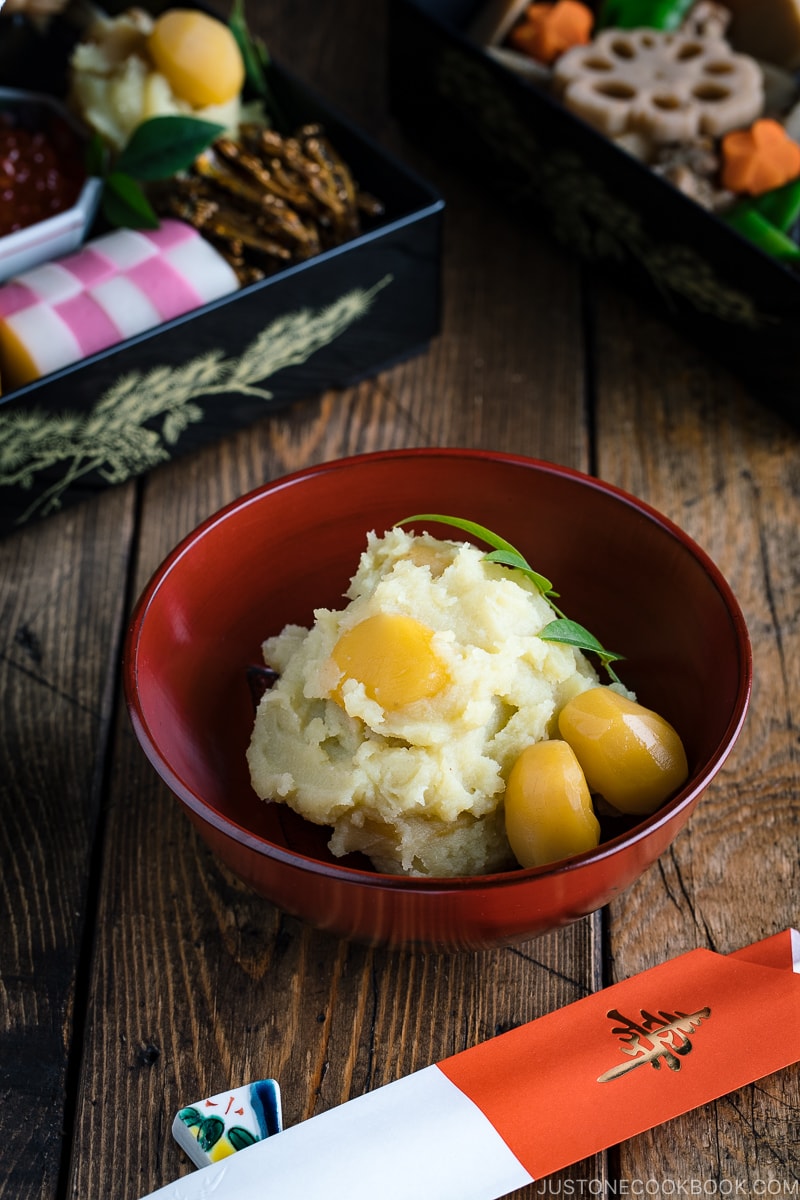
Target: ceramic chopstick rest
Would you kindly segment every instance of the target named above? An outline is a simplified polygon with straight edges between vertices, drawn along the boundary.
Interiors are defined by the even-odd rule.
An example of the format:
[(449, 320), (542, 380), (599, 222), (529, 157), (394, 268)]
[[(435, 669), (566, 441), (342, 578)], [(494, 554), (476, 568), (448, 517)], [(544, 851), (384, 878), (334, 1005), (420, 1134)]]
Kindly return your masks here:
[(729, 955), (695, 949), (291, 1127), (284, 1132), (151, 1193), (151, 1200), (299, 1200), (325, 1195), (326, 1200), (444, 1200), (493, 1200), (800, 1060), (800, 933), (790, 929)]
[(181, 1108), (174, 1118), (172, 1130), (175, 1139), (197, 1167), (205, 1167), (280, 1132), (283, 1128), (280, 1090), (277, 1082), (271, 1078), (253, 1082), (199, 1101)]

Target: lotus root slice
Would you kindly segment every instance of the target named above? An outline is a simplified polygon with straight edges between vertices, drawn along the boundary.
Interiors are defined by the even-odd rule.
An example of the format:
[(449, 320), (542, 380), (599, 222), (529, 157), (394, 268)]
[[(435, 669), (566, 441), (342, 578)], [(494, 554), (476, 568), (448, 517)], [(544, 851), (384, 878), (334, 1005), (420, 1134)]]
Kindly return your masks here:
[(761, 69), (753, 58), (735, 52), (721, 38), (692, 36), (649, 29), (619, 30), (604, 30), (588, 45), (574, 47), (561, 56), (554, 67), (554, 86), (568, 109), (611, 138), (630, 132), (640, 132), (658, 143), (689, 140), (705, 134), (716, 138), (733, 129), (747, 126), (761, 115), (765, 101)]

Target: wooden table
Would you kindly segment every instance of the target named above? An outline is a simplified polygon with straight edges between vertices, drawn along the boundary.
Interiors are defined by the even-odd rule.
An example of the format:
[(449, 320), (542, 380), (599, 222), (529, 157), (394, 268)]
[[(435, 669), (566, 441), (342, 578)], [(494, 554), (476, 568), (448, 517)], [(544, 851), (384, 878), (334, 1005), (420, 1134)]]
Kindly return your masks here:
[[(800, 621), (800, 449), (796, 430), (751, 398), (735, 378), (610, 284), (597, 279), (457, 173), (409, 143), (387, 115), (384, 91), (385, 4), (362, 0), (315, 6), (308, 0), (250, 5), (250, 22), (278, 56), (438, 187), (447, 198), (443, 331), (427, 352), (346, 392), (313, 396), (251, 429), (0, 541), (0, 608), (2, 612), (2, 774), (0, 781), (0, 1196), (5, 1200), (133, 1200), (192, 1169), (170, 1136), (171, 1117), (182, 1104), (267, 1074), (281, 1081), (286, 1124), (294, 1123), (697, 945), (726, 952), (800, 921)], [(312, 931), (252, 895), (212, 858), (146, 762), (133, 736), (121, 698), (120, 653), (128, 613), (151, 571), (181, 537), (215, 509), (255, 485), (311, 463), (377, 448), (439, 445), (516, 451), (585, 470), (637, 494), (680, 524), (710, 553), (730, 581), (745, 612), (755, 651), (755, 679), (750, 716), (732, 756), (672, 849), (611, 907), (567, 929), (513, 949), (445, 957), (367, 949)], [(783, 1071), (528, 1189), (519, 1195), (796, 1195), (800, 1186), (800, 1067)]]

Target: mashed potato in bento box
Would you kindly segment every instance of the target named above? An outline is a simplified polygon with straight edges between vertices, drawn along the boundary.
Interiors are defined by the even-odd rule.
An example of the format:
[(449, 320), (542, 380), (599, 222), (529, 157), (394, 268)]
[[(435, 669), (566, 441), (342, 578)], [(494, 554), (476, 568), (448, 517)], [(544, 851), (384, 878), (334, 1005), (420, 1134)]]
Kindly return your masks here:
[(502, 798), (512, 765), (529, 745), (556, 736), (558, 714), (570, 698), (599, 684), (595, 670), (580, 649), (537, 636), (553, 618), (553, 610), (530, 578), (489, 561), (478, 547), (394, 528), (380, 537), (372, 532), (346, 595), (350, 603), (341, 611), (318, 609), (312, 629), (290, 626), (263, 644), (265, 660), (280, 676), (259, 704), (247, 758), (254, 788), (262, 798), (285, 803), (311, 822), (334, 827), (330, 847), (335, 855), (361, 850), (381, 871), (427, 876), (472, 875), (516, 867), (505, 832)]

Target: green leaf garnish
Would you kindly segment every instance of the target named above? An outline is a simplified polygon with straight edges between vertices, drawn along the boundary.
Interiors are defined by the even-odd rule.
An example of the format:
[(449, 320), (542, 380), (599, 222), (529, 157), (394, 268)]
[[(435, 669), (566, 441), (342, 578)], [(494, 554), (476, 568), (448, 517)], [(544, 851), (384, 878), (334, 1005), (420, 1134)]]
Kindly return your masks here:
[(399, 526), (422, 521), (433, 521), (460, 529), (495, 548), (484, 556), (485, 560), (520, 571), (531, 580), (556, 614), (557, 619), (547, 624), (540, 632), (539, 637), (543, 640), (570, 645), (583, 651), (596, 654), (613, 682), (620, 683), (619, 678), (611, 666), (611, 662), (623, 660), (623, 656), (605, 649), (602, 645), (585, 627), (565, 616), (553, 601), (558, 596), (549, 580), (533, 569), (521, 553), (510, 543), (484, 526), (465, 519), (442, 514), (422, 513), (407, 517), (397, 522)]
[(499, 549), (484, 555), (487, 560), (522, 571), (527, 576), (534, 582), (543, 595), (548, 596), (556, 595), (549, 580), (532, 569), (523, 557), (515, 551), (510, 551)]
[(195, 159), (217, 137), (225, 131), (225, 126), (191, 117), (179, 115), (165, 115), (151, 118), (138, 125), (115, 163), (114, 171), (128, 175), (137, 180), (148, 181), (164, 180), (189, 167)]
[(139, 184), (128, 175), (118, 172), (112, 172), (105, 177), (102, 199), (102, 212), (109, 224), (115, 227), (154, 229), (159, 227), (159, 220)]
[(107, 174), (109, 156), (108, 151), (99, 133), (93, 131), (87, 146), (85, 164), (87, 176), (103, 178)]
[(582, 625), (566, 617), (561, 617), (549, 623), (540, 631), (539, 636), (542, 640), (567, 644), (586, 652), (593, 652), (598, 656), (603, 667), (614, 682), (620, 682), (616, 673), (610, 665), (614, 661), (620, 661), (623, 656), (605, 649), (599, 641)]
[(86, 163), (88, 174), (103, 179), (102, 212), (107, 222), (114, 227), (141, 228), (158, 228), (160, 222), (140, 183), (167, 179), (191, 166), (198, 155), (224, 131), (224, 126), (192, 117), (179, 115), (166, 115), (147, 119), (136, 127), (129, 141), (114, 162), (99, 135), (94, 134), (87, 149)]
[(439, 514), (417, 514), (396, 523), (401, 525), (417, 521), (429, 520), (451, 525), (464, 531), (494, 547), (493, 551), (485, 555), (486, 560), (519, 570), (529, 578), (546, 599), (558, 595), (553, 590), (553, 586), (548, 579), (534, 570), (527, 562), (523, 555), (510, 543), (484, 526), (465, 519)]
[(268, 91), (266, 76), (266, 70), (269, 64), (269, 56), (263, 40), (252, 36), (247, 25), (243, 0), (234, 0), (228, 23), (239, 48), (244, 64), (247, 83), (261, 98), (266, 98)]
[(273, 123), (281, 132), (288, 133), (289, 127), (276, 100), (268, 79), (270, 57), (262, 38), (254, 37), (249, 31), (245, 14), (244, 0), (234, 0), (228, 22), (229, 27), (237, 43), (244, 63), (246, 80), (249, 89), (264, 102), (267, 111)]

